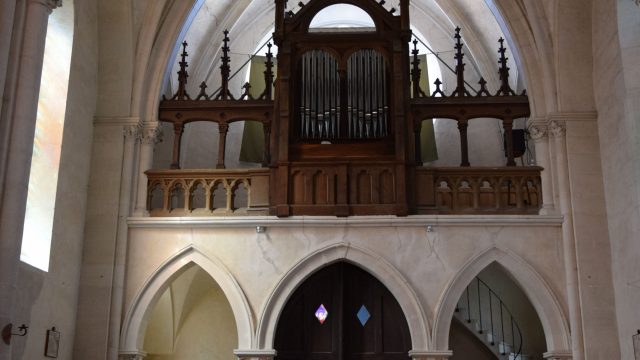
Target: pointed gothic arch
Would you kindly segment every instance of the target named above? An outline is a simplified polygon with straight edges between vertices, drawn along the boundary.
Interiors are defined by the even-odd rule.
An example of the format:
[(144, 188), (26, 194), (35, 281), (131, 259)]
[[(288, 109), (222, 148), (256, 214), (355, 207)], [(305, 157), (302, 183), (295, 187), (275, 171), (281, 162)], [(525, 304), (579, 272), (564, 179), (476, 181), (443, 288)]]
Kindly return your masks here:
[(449, 332), (456, 305), (469, 283), (484, 269), (493, 262), (499, 263), (521, 288), (533, 305), (542, 324), (544, 330), (548, 351), (558, 351), (570, 349), (570, 333), (568, 323), (561, 304), (549, 285), (528, 263), (517, 255), (505, 250), (494, 247), (483, 252), (469, 261), (453, 279), (443, 294), (436, 308), (433, 330), (433, 344), (435, 349), (448, 350), (449, 346)]
[(251, 348), (254, 325), (249, 304), (241, 288), (229, 270), (217, 259), (205, 255), (191, 244), (166, 261), (152, 274), (134, 298), (126, 312), (121, 333), (120, 352), (130, 353), (142, 350), (146, 325), (151, 311), (160, 296), (171, 282), (192, 264), (199, 266), (220, 286), (231, 307), (236, 322), (239, 348)]
[(259, 349), (272, 349), (275, 337), (275, 333), (280, 315), (289, 298), (300, 284), (320, 268), (339, 261), (344, 261), (352, 263), (367, 271), (381, 282), (396, 298), (408, 322), (412, 345), (414, 351), (425, 351), (430, 349), (430, 335), (428, 325), (428, 318), (417, 297), (407, 281), (399, 271), (385, 260), (382, 256), (371, 251), (348, 243), (337, 243), (317, 250), (296, 263), (280, 280), (268, 298), (262, 311), (257, 329), (255, 342)]

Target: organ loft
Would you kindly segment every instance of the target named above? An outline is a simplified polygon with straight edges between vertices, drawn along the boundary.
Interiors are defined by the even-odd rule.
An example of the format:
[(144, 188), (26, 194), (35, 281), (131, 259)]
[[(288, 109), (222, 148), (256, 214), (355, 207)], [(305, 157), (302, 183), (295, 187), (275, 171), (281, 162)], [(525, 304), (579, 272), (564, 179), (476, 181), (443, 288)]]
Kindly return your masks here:
[[(446, 92), (440, 79), (435, 79), (435, 92), (420, 86), (421, 70), (417, 39), (412, 35), (408, 0), (400, 0), (398, 9), (385, 7), (385, 1), (362, 0), (345, 2), (358, 6), (371, 17), (374, 27), (313, 29), (310, 24), (320, 11), (339, 2), (334, 0), (317, 0), (298, 3), (295, 13), (284, 0), (276, 0), (274, 41), (278, 49), (277, 57), (267, 52), (264, 75), (265, 89), (259, 96), (251, 96), (251, 83), (245, 84), (243, 94), (236, 99), (228, 88), (231, 73), (229, 40), (234, 35), (224, 31), (219, 83), (214, 93), (207, 93), (208, 85), (202, 82), (199, 94), (187, 94), (188, 68), (187, 41), (183, 44), (177, 90), (174, 96), (160, 101), (159, 120), (174, 124), (174, 136), (172, 170), (149, 170), (149, 211), (156, 216), (205, 214), (214, 211), (212, 203), (218, 180), (224, 178), (227, 214), (240, 206), (233, 205), (238, 187), (243, 187), (248, 197), (246, 208), (250, 211), (286, 217), (294, 215), (328, 215), (342, 217), (356, 215), (463, 214), (536, 214), (541, 206), (540, 167), (516, 165), (515, 158), (523, 155), (522, 146), (514, 147), (514, 120), (530, 116), (529, 100), (525, 92), (518, 94), (510, 87), (508, 62), (503, 38), (496, 42), (496, 70), (501, 80), (496, 93), (490, 92), (483, 77), (476, 86), (465, 80), (465, 45), (462, 40), (463, 30), (457, 28), (452, 39), (456, 84), (452, 90)], [(420, 133), (423, 119), (446, 119), (457, 123), (460, 139), (460, 167), (426, 167), (422, 166)], [(226, 137), (230, 124), (237, 121), (254, 121), (262, 124), (264, 143), (263, 168), (241, 172), (225, 168)], [(180, 170), (180, 154), (184, 127), (195, 121), (217, 122), (220, 134), (217, 169), (197, 171)], [(470, 163), (467, 128), (477, 118), (501, 119), (504, 137), (504, 167), (477, 167)]]

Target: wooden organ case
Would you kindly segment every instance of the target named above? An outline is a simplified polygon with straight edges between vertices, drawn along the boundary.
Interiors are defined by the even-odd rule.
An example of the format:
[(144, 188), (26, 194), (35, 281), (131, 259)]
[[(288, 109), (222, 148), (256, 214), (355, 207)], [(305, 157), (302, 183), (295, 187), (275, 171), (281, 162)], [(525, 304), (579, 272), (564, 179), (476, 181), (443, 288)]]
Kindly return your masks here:
[[(333, 215), (337, 216), (393, 214), (403, 216), (408, 214), (407, 191), (407, 171), (414, 161), (406, 140), (412, 133), (407, 112), (409, 108), (409, 44), (411, 37), (409, 22), (409, 0), (400, 0), (400, 16), (388, 10), (379, 2), (371, 0), (314, 0), (302, 5), (298, 13), (286, 12), (286, 0), (276, 0), (276, 22), (274, 40), (279, 49), (276, 107), (277, 120), (274, 125), (271, 201), (273, 213), (278, 216), (301, 215)], [(375, 24), (375, 29), (361, 28), (314, 30), (309, 28), (313, 18), (323, 9), (338, 3), (352, 4), (367, 12)]]
[[(434, 214), (537, 214), (542, 202), (540, 166), (516, 166), (512, 130), (514, 120), (530, 116), (529, 100), (525, 92), (518, 94), (509, 87), (509, 71), (504, 40), (500, 39), (498, 67), (501, 83), (495, 94), (490, 93), (485, 80), (480, 78), (478, 91), (466, 82), (462, 36), (458, 27), (455, 34), (455, 89), (447, 93), (440, 79), (435, 80), (436, 91), (430, 94), (421, 89), (417, 39), (410, 50), (411, 33), (408, 0), (399, 0), (399, 9), (389, 8), (383, 0), (313, 0), (298, 3), (297, 13), (287, 9), (287, 0), (276, 0), (274, 42), (278, 45), (277, 78), (274, 89), (273, 57), (270, 44), (264, 71), (265, 89), (261, 96), (251, 97), (250, 84), (245, 84), (243, 93), (237, 99), (229, 89), (230, 69), (229, 32), (224, 32), (221, 63), (221, 86), (211, 95), (204, 81), (200, 86), (200, 93), (192, 98), (187, 91), (187, 42), (183, 43), (176, 95), (160, 102), (159, 120), (173, 124), (174, 134), (172, 169), (148, 171), (148, 208), (152, 216), (242, 215), (257, 212), (285, 217), (295, 215), (328, 215), (332, 216)], [(420, 135), (423, 119), (449, 119), (457, 122), (460, 135), (460, 167), (423, 167), (421, 158)], [(260, 122), (263, 128), (264, 144), (263, 168), (225, 170), (226, 134), (231, 123), (246, 120)], [(180, 169), (181, 140), (185, 126), (194, 121), (217, 122), (220, 136), (216, 169)], [(506, 167), (472, 167), (469, 160), (467, 133), (469, 122), (478, 118), (500, 119), (503, 127)], [(312, 21), (320, 11), (337, 4), (351, 4), (365, 11), (374, 23), (375, 28), (310, 29)], [(238, 205), (236, 199), (239, 186), (248, 192), (247, 206)], [(225, 207), (213, 205), (219, 197), (224, 197)]]

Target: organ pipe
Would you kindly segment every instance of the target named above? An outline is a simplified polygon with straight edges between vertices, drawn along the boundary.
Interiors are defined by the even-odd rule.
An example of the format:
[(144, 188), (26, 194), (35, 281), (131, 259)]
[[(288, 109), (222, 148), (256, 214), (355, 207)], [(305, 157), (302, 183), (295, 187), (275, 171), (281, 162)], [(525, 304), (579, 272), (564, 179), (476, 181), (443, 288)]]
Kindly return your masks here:
[[(300, 136), (302, 140), (325, 141), (356, 139), (373, 139), (386, 137), (388, 133), (388, 121), (387, 76), (385, 60), (381, 54), (371, 49), (363, 49), (352, 54), (347, 61), (346, 70), (341, 77), (337, 60), (332, 54), (322, 50), (312, 50), (302, 55), (300, 75), (301, 79), (299, 115), (300, 121)], [(341, 97), (341, 88), (347, 92), (346, 97)], [(342, 122), (347, 122), (346, 126), (342, 127)], [(341, 133), (341, 127), (347, 132)], [(341, 85), (346, 81), (346, 87)]]

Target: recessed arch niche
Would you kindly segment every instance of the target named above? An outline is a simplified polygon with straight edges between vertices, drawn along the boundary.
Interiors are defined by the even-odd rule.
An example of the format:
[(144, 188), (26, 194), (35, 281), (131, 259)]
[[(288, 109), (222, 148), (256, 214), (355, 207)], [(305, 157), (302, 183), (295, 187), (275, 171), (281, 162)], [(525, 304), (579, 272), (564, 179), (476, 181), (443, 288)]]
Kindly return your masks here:
[(337, 262), (318, 270), (303, 282), (289, 298), (279, 318), (275, 336), (274, 347), (278, 355), (276, 359), (376, 359), (408, 359), (408, 354), (411, 349), (411, 338), (407, 321), (398, 301), (382, 283), (366, 271), (348, 262)]

